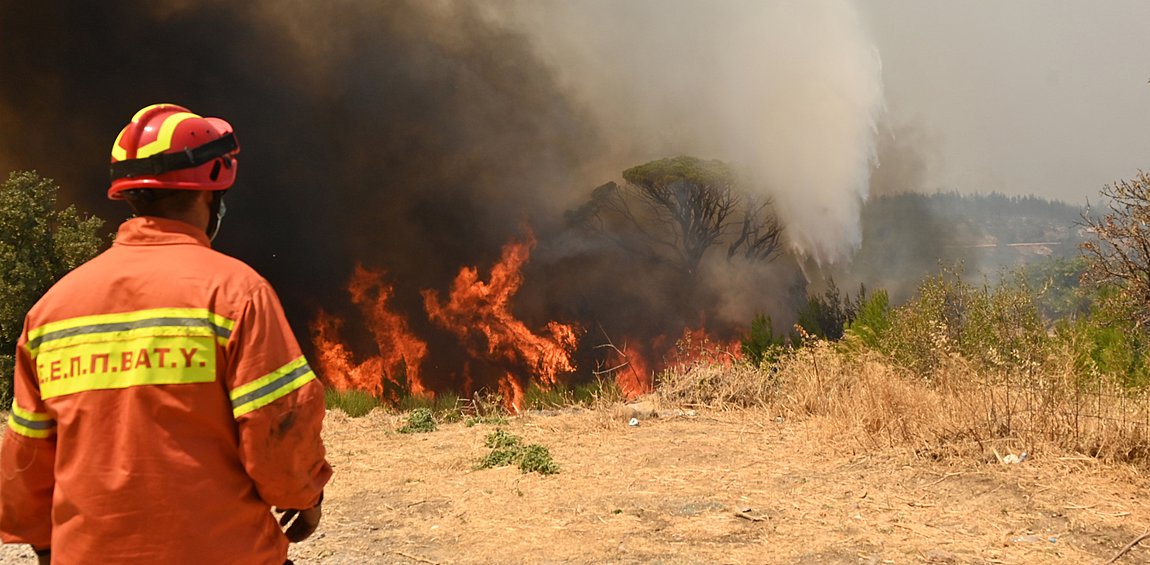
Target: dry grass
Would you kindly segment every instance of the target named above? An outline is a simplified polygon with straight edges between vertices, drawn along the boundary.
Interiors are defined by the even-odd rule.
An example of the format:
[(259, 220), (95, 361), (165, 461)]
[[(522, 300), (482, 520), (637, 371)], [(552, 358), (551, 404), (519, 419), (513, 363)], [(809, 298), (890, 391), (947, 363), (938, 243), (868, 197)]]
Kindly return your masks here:
[(724, 366), (700, 363), (670, 369), (660, 376), (658, 392), (665, 402), (714, 409), (766, 408), (786, 417), (819, 421), (827, 433), (853, 441), (866, 448), (906, 448), (921, 456), (936, 458), (959, 456), (986, 459), (1041, 450), (1073, 452), (1115, 463), (1150, 464), (1150, 403), (1144, 393), (1137, 394), (1098, 377), (1086, 383), (1076, 376), (1069, 356), (1054, 356), (1042, 366), (1025, 371), (980, 371), (957, 355), (947, 358), (928, 375), (911, 375), (877, 354), (852, 352), (820, 340), (788, 354), (773, 369), (760, 369), (744, 365)]

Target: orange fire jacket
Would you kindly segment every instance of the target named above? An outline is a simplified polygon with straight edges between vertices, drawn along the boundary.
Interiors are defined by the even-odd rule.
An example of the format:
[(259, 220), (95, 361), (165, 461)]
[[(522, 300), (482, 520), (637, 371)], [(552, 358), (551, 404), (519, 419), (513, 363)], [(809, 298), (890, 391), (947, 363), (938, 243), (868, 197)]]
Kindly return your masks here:
[(289, 544), (268, 507), (303, 509), (316, 505), (331, 474), (320, 435), (324, 407), (322, 387), (300, 352), (275, 294), (266, 281), (243, 263), (212, 250), (203, 232), (181, 222), (145, 216), (122, 223), (113, 247), (61, 279), (29, 312), (16, 352), (15, 397), (0, 456), (0, 540), (52, 547), (53, 563), (236, 563), (283, 564)]

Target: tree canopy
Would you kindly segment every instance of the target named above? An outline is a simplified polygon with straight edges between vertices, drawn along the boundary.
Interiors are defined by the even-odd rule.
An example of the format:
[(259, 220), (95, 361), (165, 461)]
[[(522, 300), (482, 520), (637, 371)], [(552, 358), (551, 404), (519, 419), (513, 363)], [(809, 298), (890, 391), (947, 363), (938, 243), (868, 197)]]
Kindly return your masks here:
[(688, 276), (697, 272), (700, 263), (710, 248), (725, 245), (728, 260), (739, 254), (747, 259), (770, 261), (781, 251), (782, 226), (773, 212), (770, 200), (754, 197), (740, 185), (740, 180), (729, 165), (721, 161), (680, 156), (648, 162), (623, 171), (624, 185), (608, 183), (597, 188), (592, 194), (592, 202), (572, 216), (582, 221), (594, 219), (602, 231), (612, 237), (627, 250), (670, 266)]
[(57, 209), (57, 187), (52, 180), (43, 178), (33, 172), (13, 172), (0, 187), (0, 264), (5, 266), (0, 272), (0, 401), (6, 406), (10, 401), (15, 346), (22, 330), (24, 316), (31, 307), (60, 277), (97, 254), (103, 242), (97, 233), (103, 224), (102, 220), (80, 212), (73, 206)]

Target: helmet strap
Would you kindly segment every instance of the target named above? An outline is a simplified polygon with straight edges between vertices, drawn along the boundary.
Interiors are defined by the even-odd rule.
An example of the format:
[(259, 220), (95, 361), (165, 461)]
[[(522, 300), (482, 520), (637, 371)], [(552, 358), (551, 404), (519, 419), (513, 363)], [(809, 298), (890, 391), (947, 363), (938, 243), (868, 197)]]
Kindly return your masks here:
[(219, 232), (224, 217), (226, 213), (226, 206), (223, 201), (224, 191), (213, 191), (211, 195), (209, 224), (207, 230), (207, 234), (210, 241), (214, 241)]

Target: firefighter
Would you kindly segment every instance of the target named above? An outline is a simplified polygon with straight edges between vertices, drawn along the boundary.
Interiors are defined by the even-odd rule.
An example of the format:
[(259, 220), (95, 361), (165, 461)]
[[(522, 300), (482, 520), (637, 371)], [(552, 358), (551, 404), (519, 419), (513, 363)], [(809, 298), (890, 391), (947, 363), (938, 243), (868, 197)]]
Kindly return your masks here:
[(306, 539), (319, 524), (323, 489), (332, 474), (320, 436), (324, 407), (322, 387), (305, 360), (269, 283), (244, 263), (210, 249), (225, 209), (221, 198), (235, 180), (239, 147), (232, 127), (222, 119), (201, 117), (178, 105), (158, 104), (139, 110), (112, 146), (110, 199), (126, 200), (136, 215), (121, 225), (111, 248), (59, 280), (27, 314), (16, 352), (15, 397), (0, 457), (0, 537), (6, 543), (30, 543), (43, 563), (285, 564), (289, 543)]

